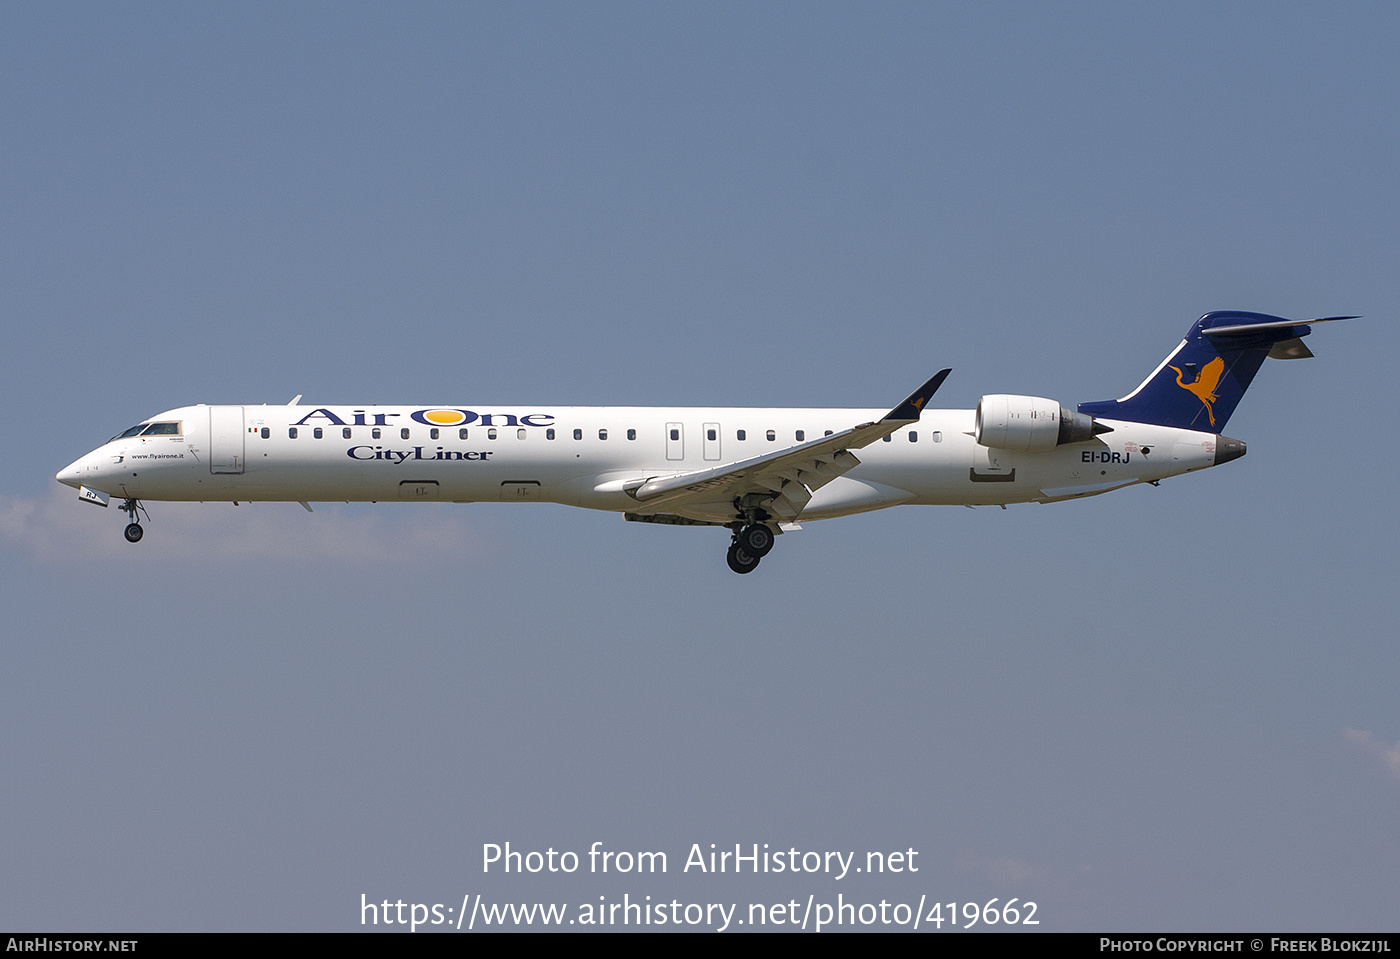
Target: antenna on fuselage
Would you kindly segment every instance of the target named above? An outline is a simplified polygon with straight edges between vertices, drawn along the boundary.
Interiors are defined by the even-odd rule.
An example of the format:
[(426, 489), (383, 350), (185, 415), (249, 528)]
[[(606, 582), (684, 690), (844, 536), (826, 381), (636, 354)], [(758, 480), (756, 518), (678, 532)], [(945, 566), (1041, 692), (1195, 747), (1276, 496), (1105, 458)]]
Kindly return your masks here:
[(297, 405), (302, 398), (303, 394), (298, 394), (292, 398), (287, 405), (289, 406), (293, 406)]

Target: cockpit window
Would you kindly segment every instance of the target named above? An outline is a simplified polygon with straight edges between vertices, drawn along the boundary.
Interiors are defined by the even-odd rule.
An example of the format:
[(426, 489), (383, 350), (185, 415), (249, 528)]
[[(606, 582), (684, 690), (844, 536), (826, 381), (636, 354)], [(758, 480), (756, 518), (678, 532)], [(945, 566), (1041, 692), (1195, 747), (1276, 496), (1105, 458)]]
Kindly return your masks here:
[(150, 424), (142, 433), (143, 436), (162, 435), (180, 435), (180, 424), (177, 422), (159, 422)]
[(133, 427), (112, 437), (112, 440), (134, 436), (140, 433), (148, 424), (143, 423)]

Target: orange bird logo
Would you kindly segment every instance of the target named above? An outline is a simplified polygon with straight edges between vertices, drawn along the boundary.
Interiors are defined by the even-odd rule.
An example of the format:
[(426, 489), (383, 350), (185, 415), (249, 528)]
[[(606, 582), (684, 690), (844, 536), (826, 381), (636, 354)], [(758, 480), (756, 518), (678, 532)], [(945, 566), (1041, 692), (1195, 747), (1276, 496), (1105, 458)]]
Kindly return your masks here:
[(1217, 357), (1203, 367), (1193, 384), (1182, 382), (1182, 372), (1178, 367), (1170, 366), (1177, 374), (1177, 385), (1197, 396), (1206, 407), (1211, 425), (1216, 424), (1212, 405), (1218, 398), (1216, 391), (1225, 369), (1224, 359)]

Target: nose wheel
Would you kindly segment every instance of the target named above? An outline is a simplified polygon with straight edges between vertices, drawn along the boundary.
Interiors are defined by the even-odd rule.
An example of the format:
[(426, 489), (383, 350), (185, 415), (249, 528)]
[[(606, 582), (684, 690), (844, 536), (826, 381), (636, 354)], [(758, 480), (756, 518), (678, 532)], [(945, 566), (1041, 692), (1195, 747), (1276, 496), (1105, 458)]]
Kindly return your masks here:
[(131, 543), (137, 543), (142, 539), (144, 532), (143, 528), (138, 521), (138, 512), (145, 514), (148, 520), (149, 515), (139, 501), (133, 498), (126, 498), (119, 508), (128, 514), (129, 524), (125, 527), (124, 534), (126, 540)]

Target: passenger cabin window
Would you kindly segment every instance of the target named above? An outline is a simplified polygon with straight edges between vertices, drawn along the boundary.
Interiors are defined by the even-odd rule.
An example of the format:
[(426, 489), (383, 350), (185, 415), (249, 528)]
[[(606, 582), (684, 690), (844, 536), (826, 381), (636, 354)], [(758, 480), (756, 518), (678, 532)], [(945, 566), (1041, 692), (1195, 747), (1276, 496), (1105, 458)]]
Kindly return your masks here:
[(598, 438), (601, 440), (607, 440), (607, 429), (600, 429), (598, 432)]
[(352, 439), (352, 431), (350, 427), (344, 427), (342, 430), (342, 435), (344, 439)]
[(520, 441), (526, 439), (527, 432), (525, 428), (519, 428), (517, 431), (517, 437)]
[(627, 432), (627, 437), (629, 441), (635, 441), (637, 433), (635, 429), (629, 429)]
[(908, 434), (908, 438), (910, 443), (917, 442), (918, 437), (916, 431), (911, 430)]
[(766, 432), (766, 437), (769, 442), (776, 441), (776, 435), (775, 431), (770, 429)]
[(493, 440), (497, 439), (497, 430), (494, 428), (488, 428), (488, 439)]
[(298, 429), (295, 427), (290, 427), (288, 432), (289, 438), (293, 439), (297, 438), (298, 434)]
[(260, 431), (260, 436), (264, 439), (268, 439), (270, 435), (270, 429), (266, 427), (262, 427)]
[(737, 431), (736, 436), (737, 440), (742, 441), (746, 441), (746, 431), (741, 429)]
[(381, 429), (376, 427), (372, 429), (372, 438), (378, 440), (376, 439), (381, 439), (382, 435)]
[(437, 428), (430, 428), (430, 439), (435, 440), (439, 439), (440, 435), (440, 430)]
[(582, 440), (582, 429), (575, 429), (573, 432), (573, 438), (576, 440)]
[(402, 428), (401, 431), (401, 438), (406, 440), (410, 438), (410, 428)]
[(548, 428), (546, 432), (546, 440), (554, 440), (556, 437), (556, 432), (554, 428)]
[(679, 429), (671, 429), (669, 434), (672, 441), (676, 441), (680, 439), (680, 433)]
[(827, 430), (824, 432), (824, 436), (829, 436), (833, 435), (833, 431), (831, 430)]
[(941, 443), (942, 439), (942, 435), (941, 431), (934, 431), (932, 434), (932, 438), (933, 442), (937, 443)]
[(717, 439), (717, 431), (714, 429), (708, 429), (707, 432), (707, 440), (713, 441)]
[(799, 442), (805, 441), (805, 430), (797, 430), (795, 434), (796, 440)]
[(883, 442), (887, 443), (892, 441), (890, 433), (882, 437)]
[(313, 434), (314, 438), (319, 439), (323, 439), (323, 428), (319, 427), (315, 427), (313, 430)]
[(459, 431), (459, 440), (466, 440), (468, 437), (468, 430), (465, 428), (461, 428)]

